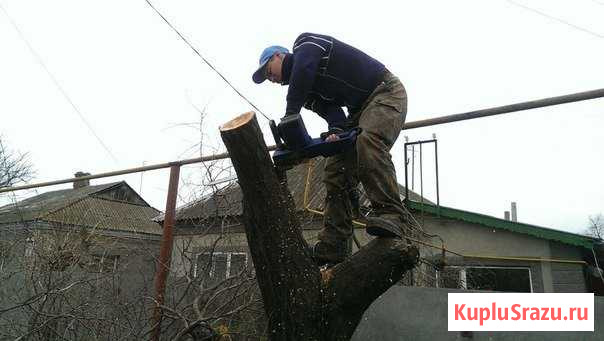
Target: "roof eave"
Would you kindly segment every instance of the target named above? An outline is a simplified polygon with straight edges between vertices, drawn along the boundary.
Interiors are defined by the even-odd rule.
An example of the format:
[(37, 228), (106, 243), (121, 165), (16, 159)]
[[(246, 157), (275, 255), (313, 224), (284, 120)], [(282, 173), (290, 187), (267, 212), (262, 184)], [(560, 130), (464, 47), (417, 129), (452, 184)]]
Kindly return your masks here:
[(490, 216), (443, 206), (437, 206), (424, 203), (424, 204), (413, 201), (408, 201), (407, 206), (411, 209), (418, 211), (422, 211), (435, 215), (490, 227), (533, 236), (538, 238), (556, 241), (575, 246), (592, 249), (596, 241), (595, 239), (585, 236), (572, 233), (534, 225), (510, 221)]

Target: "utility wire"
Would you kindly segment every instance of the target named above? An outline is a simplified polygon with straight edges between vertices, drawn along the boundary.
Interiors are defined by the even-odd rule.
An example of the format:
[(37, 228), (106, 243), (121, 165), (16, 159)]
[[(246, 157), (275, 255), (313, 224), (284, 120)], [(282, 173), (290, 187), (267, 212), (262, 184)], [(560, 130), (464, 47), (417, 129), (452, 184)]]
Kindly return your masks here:
[(89, 130), (110, 156), (116, 164), (118, 163), (117, 159), (105, 143), (104, 143), (88, 121), (86, 119), (82, 113), (75, 104), (53, 74), (52, 74), (43, 61), (41, 57), (33, 48), (22, 32), (8, 13), (6, 9), (0, 3), (0, 8), (4, 13), (13, 27), (17, 32), (20, 37), (25, 43), (29, 49), (31, 53), (46, 72), (53, 82), (57, 88), (72, 107)]
[(258, 112), (268, 120), (270, 121), (270, 118), (265, 115), (261, 110), (248, 99), (238, 90), (232, 85), (230, 81), (217, 70), (207, 59), (203, 57), (197, 49), (176, 29), (153, 5), (149, 0), (145, 0), (150, 7), (167, 23), (170, 27), (204, 62), (225, 81), (227, 85), (228, 85), (243, 99)]
[(579, 26), (569, 22), (557, 17), (553, 16), (534, 8), (518, 3), (512, 0), (505, 0), (508, 2), (516, 6), (520, 7), (524, 9), (538, 14), (549, 19), (557, 21), (573, 28), (584, 32), (592, 35), (599, 38), (604, 38), (604, 35), (595, 32), (585, 28)]

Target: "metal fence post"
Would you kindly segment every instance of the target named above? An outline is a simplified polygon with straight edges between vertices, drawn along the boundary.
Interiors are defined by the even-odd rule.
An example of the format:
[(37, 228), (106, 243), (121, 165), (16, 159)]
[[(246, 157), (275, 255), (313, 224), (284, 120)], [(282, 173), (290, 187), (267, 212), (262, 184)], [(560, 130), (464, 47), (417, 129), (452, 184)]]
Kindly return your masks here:
[(175, 164), (170, 166), (170, 176), (163, 227), (163, 231), (159, 258), (156, 271), (155, 285), (156, 295), (156, 306), (154, 310), (153, 321), (154, 328), (153, 335), (153, 340), (159, 341), (161, 333), (161, 323), (163, 312), (161, 307), (164, 303), (164, 297), (167, 277), (168, 277), (171, 260), (171, 254), (173, 246), (173, 230), (175, 215), (176, 202), (178, 190), (180, 164)]

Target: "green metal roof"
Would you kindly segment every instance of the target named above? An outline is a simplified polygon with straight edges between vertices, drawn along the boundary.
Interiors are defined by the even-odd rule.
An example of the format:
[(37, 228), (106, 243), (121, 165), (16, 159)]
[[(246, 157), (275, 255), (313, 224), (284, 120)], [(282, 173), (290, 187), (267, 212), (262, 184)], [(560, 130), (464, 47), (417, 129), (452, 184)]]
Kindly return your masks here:
[(481, 225), (491, 228), (495, 228), (533, 236), (538, 238), (550, 240), (591, 249), (597, 243), (596, 239), (590, 237), (568, 232), (543, 227), (501, 219), (490, 216), (443, 206), (438, 206), (430, 204), (413, 201), (407, 201), (406, 206), (415, 211), (423, 211), (431, 214), (448, 218)]

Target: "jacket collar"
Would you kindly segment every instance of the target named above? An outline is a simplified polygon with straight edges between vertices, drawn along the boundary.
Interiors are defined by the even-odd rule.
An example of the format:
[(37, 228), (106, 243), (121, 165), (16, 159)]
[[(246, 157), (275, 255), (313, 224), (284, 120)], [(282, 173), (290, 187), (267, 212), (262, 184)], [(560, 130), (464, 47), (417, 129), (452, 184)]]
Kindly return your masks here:
[(284, 57), (282, 65), (282, 71), (281, 69), (282, 79), (281, 84), (284, 85), (288, 85), (290, 80), (291, 73), (293, 65), (293, 58), (294, 60), (293, 54), (287, 53)]

